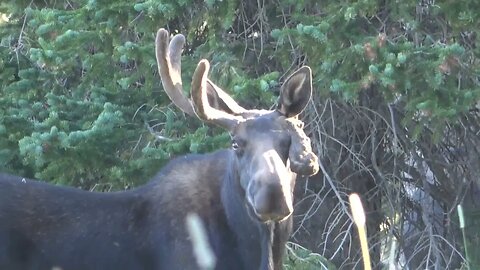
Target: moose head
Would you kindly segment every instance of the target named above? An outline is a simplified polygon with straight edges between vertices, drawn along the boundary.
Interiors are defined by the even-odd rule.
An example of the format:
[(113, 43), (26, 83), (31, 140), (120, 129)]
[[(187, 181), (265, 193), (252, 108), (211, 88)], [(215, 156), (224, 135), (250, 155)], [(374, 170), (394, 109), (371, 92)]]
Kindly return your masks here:
[(304, 109), (312, 96), (312, 80), (311, 69), (306, 66), (300, 68), (286, 79), (281, 88), (277, 106), (275, 110), (248, 110), (239, 105), (224, 91), (210, 80), (208, 76), (210, 65), (206, 59), (200, 61), (193, 75), (190, 100), (184, 96), (181, 79), (181, 52), (186, 39), (181, 34), (174, 36), (169, 43), (169, 33), (165, 29), (160, 29), (157, 34), (156, 45), (156, 53), (159, 70), (165, 91), (176, 106), (186, 113), (208, 123), (212, 123), (226, 129), (231, 134), (231, 147), (234, 153), (233, 160), (234, 176), (237, 180), (248, 209), (261, 222), (285, 220), (293, 212), (293, 188), (295, 184), (296, 173), (303, 175), (312, 175), (318, 172), (318, 163), (316, 155), (312, 152), (309, 140), (303, 131), (303, 123), (296, 118)]

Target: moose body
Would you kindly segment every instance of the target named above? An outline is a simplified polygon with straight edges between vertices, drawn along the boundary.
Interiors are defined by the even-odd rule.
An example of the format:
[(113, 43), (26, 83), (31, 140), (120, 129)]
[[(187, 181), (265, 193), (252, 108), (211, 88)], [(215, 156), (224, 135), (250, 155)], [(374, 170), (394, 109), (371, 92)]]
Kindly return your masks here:
[[(16, 270), (51, 269), (55, 267), (66, 270), (111, 269), (198, 269), (192, 253), (191, 243), (185, 230), (184, 220), (187, 213), (196, 213), (204, 220), (211, 246), (217, 256), (217, 269), (258, 269), (259, 258), (252, 258), (243, 262), (237, 259), (241, 258), (234, 234), (229, 227), (221, 200), (221, 177), (211, 177), (212, 174), (225, 176), (230, 153), (227, 149), (205, 155), (190, 155), (173, 160), (148, 184), (128, 191), (107, 193), (89, 192), (73, 188), (55, 186), (10, 175), (0, 175), (0, 269)], [(254, 255), (261, 254), (260, 247), (252, 243), (247, 249), (256, 251)], [(238, 236), (246, 240), (253, 236), (259, 238), (259, 231), (251, 230), (252, 235)], [(248, 220), (240, 223), (248, 224)]]
[(296, 117), (303, 109), (311, 96), (311, 74), (309, 68), (302, 68), (287, 79), (283, 86), (276, 110), (244, 110), (207, 78), (209, 64), (204, 60), (199, 63), (192, 82), (192, 103), (182, 95), (180, 76), (180, 56), (184, 38), (177, 34), (169, 44), (168, 32), (162, 29), (157, 34), (157, 61), (165, 90), (174, 103), (186, 113), (225, 128), (232, 134), (232, 148), (201, 155), (189, 155), (173, 160), (147, 184), (128, 191), (105, 193), (89, 192), (73, 188), (56, 186), (15, 176), (0, 174), (0, 269), (19, 270), (81, 270), (99, 269), (180, 270), (199, 269), (185, 225), (186, 216), (192, 212), (199, 216), (207, 232), (207, 238), (217, 260), (215, 270), (278, 270), (282, 268), (282, 256), (292, 228), (293, 194), (296, 174), (312, 175), (318, 170), (316, 158)]

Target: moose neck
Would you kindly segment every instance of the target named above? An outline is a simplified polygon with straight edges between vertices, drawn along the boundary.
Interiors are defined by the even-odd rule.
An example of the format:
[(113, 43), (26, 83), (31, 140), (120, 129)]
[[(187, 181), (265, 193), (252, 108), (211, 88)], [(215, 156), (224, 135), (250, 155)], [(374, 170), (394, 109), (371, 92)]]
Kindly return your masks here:
[(274, 239), (275, 223), (271, 222), (263, 223), (255, 219), (249, 211), (245, 195), (245, 191), (240, 186), (239, 169), (234, 153), (230, 153), (227, 172), (222, 185), (221, 196), (222, 202), (225, 208), (228, 223), (236, 237), (238, 245), (237, 251), (238, 251), (245, 269), (262, 270), (274, 270), (272, 247)]

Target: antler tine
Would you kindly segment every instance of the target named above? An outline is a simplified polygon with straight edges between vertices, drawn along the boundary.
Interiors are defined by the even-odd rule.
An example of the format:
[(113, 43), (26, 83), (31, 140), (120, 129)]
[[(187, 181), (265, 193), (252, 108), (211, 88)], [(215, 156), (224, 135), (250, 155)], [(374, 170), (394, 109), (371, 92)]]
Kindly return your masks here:
[(207, 87), (209, 87), (213, 88), (217, 95), (219, 99), (223, 101), (230, 112), (235, 115), (240, 115), (245, 112), (248, 111), (237, 103), (233, 98), (222, 89), (216, 85), (209, 79), (207, 79)]
[(192, 96), (194, 110), (199, 118), (205, 121), (211, 122), (227, 129), (230, 130), (240, 122), (243, 121), (243, 117), (233, 115), (221, 110), (216, 109), (209, 104), (207, 92), (207, 88), (209, 85), (212, 86), (212, 82), (207, 79), (208, 73), (210, 66), (209, 62), (203, 58), (198, 64), (193, 76), (192, 83), (192, 88), (191, 92)]
[[(181, 110), (191, 116), (196, 116), (192, 105), (189, 99), (184, 95), (183, 91), (181, 75), (181, 56), (184, 44), (185, 44), (185, 37), (180, 34), (175, 35), (169, 43), (169, 32), (162, 28), (158, 30), (156, 38), (156, 56), (158, 69), (164, 89), (172, 102)], [(168, 53), (166, 52), (168, 47)]]

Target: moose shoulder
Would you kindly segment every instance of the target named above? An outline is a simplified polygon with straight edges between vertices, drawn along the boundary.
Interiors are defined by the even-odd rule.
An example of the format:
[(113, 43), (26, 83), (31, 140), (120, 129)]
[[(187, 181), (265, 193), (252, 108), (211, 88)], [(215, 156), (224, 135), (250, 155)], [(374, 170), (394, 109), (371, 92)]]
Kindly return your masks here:
[(307, 67), (302, 67), (291, 75), (283, 84), (276, 110), (247, 110), (240, 106), (225, 92), (208, 79), (209, 62), (205, 60), (200, 61), (193, 76), (191, 100), (183, 95), (180, 62), (182, 49), (185, 41), (183, 35), (176, 35), (170, 42), (168, 31), (161, 29), (157, 32), (156, 53), (159, 71), (165, 91), (176, 106), (189, 115), (222, 127), (231, 132), (232, 148), (201, 155), (189, 155), (173, 160), (145, 185), (128, 191), (107, 193), (88, 192), (72, 188), (55, 186), (14, 176), (0, 174), (0, 269), (23, 270), (43, 269), (84, 270), (132, 269), (179, 270), (198, 269), (190, 239), (185, 227), (185, 218), (190, 213), (196, 213), (202, 221), (217, 262), (215, 269), (262, 270), (282, 270), (282, 256), (292, 228), (293, 194), (296, 174), (311, 175), (318, 171), (317, 159), (303, 130), (303, 124), (296, 118), (311, 98), (311, 70)]

